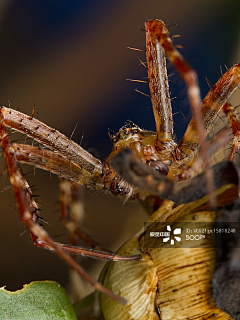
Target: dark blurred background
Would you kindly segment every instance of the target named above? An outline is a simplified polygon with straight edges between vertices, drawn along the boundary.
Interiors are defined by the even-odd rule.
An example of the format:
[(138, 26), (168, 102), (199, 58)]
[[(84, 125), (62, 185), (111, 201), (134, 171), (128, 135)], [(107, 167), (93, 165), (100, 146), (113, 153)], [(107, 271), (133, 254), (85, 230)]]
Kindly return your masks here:
[[(111, 142), (108, 136), (108, 128), (115, 132), (130, 119), (143, 129), (155, 130), (150, 98), (133, 91), (136, 88), (148, 94), (147, 85), (126, 81), (127, 78), (136, 79), (144, 79), (147, 75), (146, 69), (140, 65), (138, 57), (145, 61), (144, 52), (131, 51), (126, 47), (145, 48), (144, 22), (148, 19), (161, 18), (168, 26), (172, 25), (171, 34), (182, 34), (173, 41), (183, 46), (181, 52), (198, 73), (203, 98), (209, 90), (206, 78), (214, 85), (220, 74), (220, 65), (224, 71), (226, 66), (231, 67), (233, 63), (240, 63), (239, 48), (240, 9), (239, 0), (186, 1), (172, 0), (91, 1), (27, 0), (1, 0), (0, 8), (0, 103), (31, 115), (34, 103), (38, 118), (54, 128), (60, 118), (58, 129), (69, 137), (77, 122), (78, 126), (72, 138), (77, 142), (82, 141), (82, 145), (103, 160), (111, 152)], [(67, 267), (53, 254), (34, 247), (26, 230), (20, 221), (14, 203), (14, 197), (4, 174), (1, 179), (0, 208), (0, 286), (6, 285), (9, 290), (18, 289), (24, 284), (34, 280), (46, 279), (59, 281), (64, 287), (68, 282)], [(142, 226), (146, 216), (137, 203), (122, 204), (120, 200), (95, 192), (86, 192), (86, 218), (85, 225), (91, 235), (105, 247), (115, 250)], [(33, 191), (42, 207), (42, 216), (50, 225), (46, 228), (56, 241), (68, 241), (64, 229), (61, 225), (58, 213), (59, 199), (58, 178), (44, 172), (38, 170), (28, 175), (31, 186), (35, 185)], [(183, 80), (175, 73), (171, 78), (171, 96), (176, 98), (173, 102), (173, 112), (182, 111), (187, 119), (192, 118)], [(177, 139), (181, 138), (188, 123), (180, 113), (174, 117)], [(5, 171), (3, 155), (1, 161), (1, 173)], [(235, 94), (235, 105), (240, 103)], [(92, 270), (96, 277), (98, 271)], [(91, 271), (91, 263), (87, 268)], [(169, 73), (173, 71), (171, 65)]]

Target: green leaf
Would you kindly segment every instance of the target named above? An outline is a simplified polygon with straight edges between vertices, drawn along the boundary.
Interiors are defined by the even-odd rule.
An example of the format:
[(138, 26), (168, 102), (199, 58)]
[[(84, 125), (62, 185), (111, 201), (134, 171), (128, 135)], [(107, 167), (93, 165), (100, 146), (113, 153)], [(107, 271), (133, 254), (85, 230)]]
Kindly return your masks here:
[(15, 292), (8, 291), (3, 288), (0, 288), (0, 320), (4, 319), (5, 320), (9, 319), (20, 320), (22, 319), (27, 320), (32, 320), (36, 319), (41, 320), (55, 320), (59, 319), (76, 320), (77, 318), (73, 308), (65, 291), (57, 282), (51, 281), (36, 281), (24, 286), (24, 288)]

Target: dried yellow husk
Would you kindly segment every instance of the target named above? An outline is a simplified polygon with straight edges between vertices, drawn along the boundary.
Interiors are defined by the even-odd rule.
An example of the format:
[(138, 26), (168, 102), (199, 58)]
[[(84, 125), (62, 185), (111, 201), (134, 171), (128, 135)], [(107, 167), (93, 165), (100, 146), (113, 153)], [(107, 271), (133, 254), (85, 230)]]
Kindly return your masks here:
[[(182, 247), (165, 248), (164, 244), (160, 247), (155, 244), (156, 238), (147, 239), (146, 233), (142, 230), (118, 250), (117, 255), (128, 255), (139, 254), (143, 258), (137, 261), (111, 262), (106, 265), (101, 276), (103, 284), (115, 293), (123, 297), (128, 301), (126, 305), (119, 304), (105, 295), (100, 296), (103, 316), (107, 320), (115, 320), (119, 319), (126, 320), (153, 320), (157, 319), (168, 320), (178, 320), (215, 319), (228, 320), (232, 319), (229, 315), (215, 306), (214, 300), (211, 295), (211, 280), (215, 264), (215, 250), (209, 238), (202, 239), (194, 246), (186, 248)], [(200, 222), (206, 222), (207, 228), (212, 228), (217, 212), (203, 209), (207, 207), (208, 196), (191, 203), (174, 207), (174, 203), (170, 201), (165, 201), (158, 211), (150, 217), (149, 222), (185, 222), (189, 221)], [(218, 201), (225, 199), (226, 204), (237, 195), (232, 185), (227, 185), (217, 191)]]

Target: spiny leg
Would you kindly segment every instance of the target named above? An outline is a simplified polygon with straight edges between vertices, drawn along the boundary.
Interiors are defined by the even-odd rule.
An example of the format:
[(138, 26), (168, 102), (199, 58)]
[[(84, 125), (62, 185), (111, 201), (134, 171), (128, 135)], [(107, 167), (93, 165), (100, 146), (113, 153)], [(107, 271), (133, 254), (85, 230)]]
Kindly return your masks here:
[(152, 38), (155, 42), (158, 47), (162, 46), (168, 58), (173, 64), (180, 74), (186, 83), (188, 88), (188, 94), (193, 112), (195, 116), (196, 122), (197, 131), (201, 147), (202, 156), (204, 160), (205, 165), (208, 189), (210, 196), (210, 201), (213, 208), (216, 204), (214, 198), (212, 195), (214, 190), (213, 178), (210, 166), (210, 160), (205, 142), (205, 135), (201, 111), (200, 107), (201, 103), (200, 92), (198, 85), (197, 75), (195, 71), (187, 64), (182, 56), (174, 46), (169, 35), (168, 30), (166, 26), (162, 21), (158, 20), (153, 20), (146, 23), (146, 31), (150, 33)]
[[(85, 191), (85, 187), (77, 183), (74, 183), (65, 178), (62, 178), (60, 184), (60, 204), (61, 220), (65, 226), (68, 231), (71, 245), (74, 246), (79, 246), (79, 238), (83, 240), (90, 248), (107, 252), (108, 251), (103, 249), (94, 241), (93, 241), (83, 229), (83, 221), (85, 216), (84, 199)], [(82, 301), (83, 297), (85, 297), (87, 288), (87, 284), (84, 280), (74, 269), (70, 267), (69, 270), (69, 285), (71, 301), (77, 302)], [(84, 260), (78, 255), (73, 255), (72, 257), (76, 262), (81, 264)]]
[(229, 157), (229, 160), (232, 161), (236, 152), (238, 151), (240, 143), (240, 123), (236, 112), (233, 106), (228, 102), (223, 105), (223, 110), (227, 116), (230, 124), (232, 128), (234, 136), (233, 142), (231, 150)]
[[(217, 151), (218, 150), (222, 148), (227, 144), (232, 141), (232, 127), (231, 129), (229, 125), (227, 125), (223, 127), (217, 132), (209, 139), (206, 140), (206, 143), (208, 150), (210, 156), (213, 156)], [(183, 169), (182, 174), (188, 176), (188, 175), (193, 176), (202, 172), (202, 169), (204, 165), (203, 159), (200, 155), (196, 157), (191, 157), (191, 159), (186, 165), (185, 169)]]
[(102, 174), (99, 176), (95, 176), (83, 168), (82, 168), (77, 164), (73, 161), (69, 160), (68, 158), (50, 150), (33, 146), (14, 143), (13, 147), (14, 147), (16, 154), (17, 160), (22, 163), (25, 163), (30, 165), (35, 166), (41, 169), (46, 170), (58, 175), (59, 177), (63, 177), (87, 187), (95, 189), (102, 190), (109, 192), (117, 196), (126, 196), (127, 198), (134, 197), (135, 195), (132, 187), (117, 174), (109, 164), (109, 162), (104, 162), (102, 168)]
[[(48, 157), (47, 166), (51, 167), (54, 173), (58, 174), (58, 168), (55, 164), (55, 159), (56, 157), (61, 168), (61, 175), (72, 180), (71, 175), (71, 167), (74, 167), (74, 175), (73, 180), (90, 188), (93, 187), (96, 189), (109, 191), (116, 194), (115, 189), (112, 183), (117, 175), (107, 162), (103, 163), (81, 147), (76, 143), (72, 141), (55, 129), (53, 129), (36, 119), (32, 117), (12, 109), (4, 107), (0, 107), (0, 116), (4, 124), (9, 127), (25, 134), (51, 150), (56, 154), (55, 158), (44, 150), (42, 154), (47, 153), (46, 159)], [(132, 196), (133, 191), (130, 185), (121, 180), (122, 192), (117, 195), (127, 195), (128, 197)], [(39, 152), (37, 156), (40, 167), (45, 165), (41, 159)], [(25, 151), (25, 158), (29, 164), (31, 162), (27, 160), (28, 156)], [(68, 166), (67, 172), (64, 172), (66, 163), (68, 163), (67, 168)], [(70, 173), (70, 179), (66, 174)], [(76, 172), (79, 171), (78, 178)]]
[[(77, 181), (83, 184), (83, 180), (87, 178), (78, 174), (82, 173), (80, 168), (74, 163), (59, 155), (54, 153), (50, 150), (40, 148), (28, 145), (16, 144), (12, 145), (17, 161), (29, 164), (54, 173), (60, 176), (70, 178), (73, 182)], [(85, 256), (94, 257), (98, 259), (118, 261), (131, 260), (131, 259), (135, 260), (139, 258), (135, 256), (129, 257), (118, 256), (113, 253), (101, 251), (99, 251), (99, 247), (96, 246), (96, 250), (70, 246), (58, 244), (64, 251)], [(79, 236), (85, 238), (85, 240), (90, 241), (91, 246), (95, 247), (93, 241), (81, 233), (81, 231), (76, 228), (76, 225), (69, 227)], [(51, 247), (47, 246), (47, 244), (38, 242), (38, 246), (44, 247), (51, 250)]]
[[(92, 240), (92, 239), (82, 232), (82, 223), (85, 215), (84, 208), (83, 197), (85, 188), (79, 184), (73, 183), (69, 180), (65, 178), (61, 178), (60, 185), (60, 206), (61, 220), (65, 226), (69, 234), (70, 242), (71, 246), (75, 246), (79, 245), (79, 238), (83, 239), (90, 247), (98, 249), (96, 244)], [(70, 267), (68, 273), (69, 271), (69, 294), (73, 302), (81, 301), (85, 295), (86, 289), (86, 284), (83, 278), (79, 276), (75, 269)], [(78, 264), (81, 261), (79, 255), (73, 255), (72, 257)]]
[[(7, 130), (1, 120), (0, 127), (0, 139), (1, 143), (7, 163), (10, 179), (16, 198), (21, 220), (26, 224), (30, 231), (34, 244), (37, 246), (53, 250), (82, 276), (98, 290), (108, 295), (117, 301), (125, 304), (125, 300), (110, 291), (104, 287), (82, 269), (65, 251), (73, 252), (77, 253), (77, 248), (72, 248), (73, 250), (69, 247), (61, 245), (53, 241), (42, 227), (38, 224), (38, 217), (37, 213), (38, 207), (31, 194), (30, 189), (18, 166), (17, 161), (10, 137)], [(87, 251), (94, 256), (94, 253), (90, 250), (83, 249), (88, 256)], [(106, 257), (111, 255), (104, 252), (102, 258)], [(101, 257), (101, 252), (97, 252), (97, 256)], [(115, 259), (116, 256), (113, 253), (111, 259)], [(134, 258), (126, 256), (127, 260)], [(139, 257), (135, 257), (135, 259), (139, 259)]]
[(69, 139), (57, 130), (53, 129), (36, 119), (31, 116), (28, 116), (22, 113), (12, 109), (4, 107), (0, 107), (0, 115), (3, 122), (5, 126), (15, 129), (20, 132), (27, 135), (40, 143), (44, 145), (48, 148), (55, 151), (64, 156), (70, 161), (74, 162), (81, 168), (82, 168), (91, 174), (96, 174), (97, 176), (102, 174), (103, 166), (100, 160), (98, 160), (76, 143)]
[(47, 149), (29, 145), (14, 143), (13, 146), (18, 162), (27, 164), (44, 170), (49, 171), (57, 175), (68, 179), (72, 181), (86, 186), (93, 189), (94, 183), (92, 177), (89, 172), (82, 168), (74, 162), (67, 159), (67, 157), (64, 157), (57, 153)]
[(82, 200), (83, 186), (71, 182), (65, 178), (61, 178), (60, 191), (61, 219), (63, 223), (68, 231), (70, 235), (71, 243), (73, 246), (77, 246), (77, 237), (79, 237), (85, 241), (89, 245), (93, 248), (98, 250), (102, 250), (98, 244), (94, 242), (91, 238), (80, 229), (80, 227), (82, 224), (84, 213), (83, 202)]
[(146, 23), (146, 53), (148, 73), (150, 93), (151, 93), (151, 98), (155, 121), (156, 123), (156, 134), (157, 132), (156, 145), (160, 150), (164, 148), (168, 142), (172, 142), (173, 138), (173, 132), (172, 111), (169, 92), (168, 80), (166, 66), (166, 62), (165, 53), (163, 48), (159, 42), (157, 38), (155, 33), (149, 28), (149, 23)]
[[(217, 82), (212, 88), (204, 99), (201, 105), (202, 115), (205, 129), (207, 134), (211, 128), (211, 124), (214, 122), (221, 110), (223, 110), (223, 107), (230, 95), (239, 87), (240, 79), (240, 64), (238, 64), (229, 69)], [(197, 126), (195, 117), (194, 115), (188, 126), (182, 141), (179, 148), (185, 152), (190, 149), (193, 153), (198, 150), (199, 142), (197, 131)]]

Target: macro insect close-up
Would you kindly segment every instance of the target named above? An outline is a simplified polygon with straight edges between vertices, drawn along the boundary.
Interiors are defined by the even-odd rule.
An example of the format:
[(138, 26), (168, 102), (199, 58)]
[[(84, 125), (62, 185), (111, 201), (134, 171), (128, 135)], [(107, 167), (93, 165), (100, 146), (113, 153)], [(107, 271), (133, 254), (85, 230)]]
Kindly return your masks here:
[[(240, 125), (236, 109), (229, 99), (232, 93), (239, 87), (240, 77), (240, 64), (235, 64), (221, 73), (217, 82), (212, 85), (209, 92), (203, 100), (201, 98), (197, 74), (178, 50), (181, 46), (171, 42), (180, 35), (172, 35), (172, 26), (167, 26), (160, 20), (147, 19), (142, 31), (146, 40), (146, 58), (143, 51), (139, 61), (140, 65), (146, 68), (148, 73), (143, 80), (130, 79), (134, 82), (145, 82), (149, 84), (150, 93), (145, 95), (151, 101), (155, 124), (154, 131), (142, 129), (135, 121), (128, 121), (116, 134), (109, 129), (109, 136), (113, 144), (112, 153), (104, 160), (99, 160), (95, 151), (89, 150), (74, 142), (75, 128), (69, 138), (60, 132), (58, 124), (52, 128), (44, 123), (37, 104), (27, 116), (10, 100), (8, 107), (0, 107), (0, 133), (2, 149), (7, 165), (3, 168), (1, 181), (9, 179), (12, 185), (20, 217), (29, 230), (35, 246), (54, 251), (73, 269), (99, 291), (96, 301), (101, 307), (101, 315), (107, 319), (239, 319), (240, 305), (238, 299), (239, 267), (240, 261), (237, 247), (224, 248), (226, 256), (220, 258), (211, 242), (204, 238), (196, 246), (176, 248), (158, 247), (157, 239), (150, 239), (149, 234), (156, 232), (153, 222), (162, 223), (161, 230), (165, 229), (167, 223), (205, 222), (208, 228), (213, 228), (215, 221), (223, 216), (232, 221), (227, 212), (238, 212), (238, 201), (239, 168), (237, 161), (233, 162), (239, 147)], [(79, 185), (120, 198), (126, 208), (131, 201), (138, 201), (147, 213), (144, 220), (149, 223), (134, 236), (138, 229), (130, 235), (130, 239), (117, 251), (112, 254), (107, 246), (98, 244), (82, 230), (82, 203), (78, 206), (74, 206), (81, 198), (82, 189)], [(27, 164), (35, 168), (48, 171), (60, 178), (61, 184), (60, 210), (62, 220), (70, 234), (71, 244), (67, 245), (59, 244), (59, 236), (50, 237), (44, 229), (51, 231), (45, 211), (42, 196), (39, 205), (35, 191), (34, 173), (30, 178), (32, 186), (27, 182), (29, 173), (25, 168), (23, 172), (18, 164)], [(173, 97), (169, 90), (166, 58), (170, 66), (184, 80), (193, 116), (192, 121), (183, 114), (181, 108), (174, 108), (186, 121), (185, 129), (180, 140), (175, 137), (175, 122), (173, 107)], [(98, 281), (82, 268), (75, 255), (80, 255), (114, 261), (106, 264)], [(219, 127), (213, 127), (220, 114), (229, 120)], [(220, 148), (225, 148), (223, 158), (217, 161), (215, 155)], [(78, 237), (82, 238), (90, 248), (76, 246)], [(70, 214), (73, 207), (80, 216), (79, 223)], [(233, 291), (232, 295), (228, 295), (224, 288)], [(130, 48), (135, 52), (144, 50)], [(234, 241), (238, 244), (237, 233)], [(139, 226), (143, 227), (144, 218)], [(101, 317), (95, 311), (95, 317)]]

